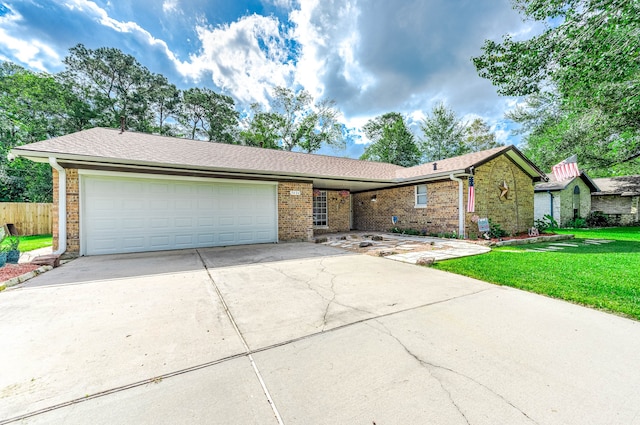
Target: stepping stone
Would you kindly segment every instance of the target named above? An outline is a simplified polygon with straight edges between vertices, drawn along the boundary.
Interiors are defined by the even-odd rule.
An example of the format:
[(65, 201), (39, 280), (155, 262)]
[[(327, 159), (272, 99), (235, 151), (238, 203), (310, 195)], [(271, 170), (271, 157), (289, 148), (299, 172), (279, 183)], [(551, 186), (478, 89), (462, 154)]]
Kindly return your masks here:
[(584, 242), (585, 244), (594, 245), (601, 245), (601, 243), (599, 242), (593, 241), (589, 241), (585, 240)]
[(550, 246), (568, 247), (578, 247), (580, 246), (576, 244), (562, 243), (554, 243), (549, 245), (552, 245)]
[(46, 255), (37, 257), (32, 260), (30, 264), (42, 265), (46, 265), (54, 267), (54, 268), (59, 266), (60, 264), (60, 255), (49, 254), (51, 255)]
[(587, 243), (591, 243), (598, 244), (608, 243), (615, 242), (612, 240), (602, 240), (604, 239), (590, 240), (588, 239), (583, 242)]
[(548, 250), (555, 251), (563, 250), (565, 248), (553, 246), (549, 246), (545, 248)]

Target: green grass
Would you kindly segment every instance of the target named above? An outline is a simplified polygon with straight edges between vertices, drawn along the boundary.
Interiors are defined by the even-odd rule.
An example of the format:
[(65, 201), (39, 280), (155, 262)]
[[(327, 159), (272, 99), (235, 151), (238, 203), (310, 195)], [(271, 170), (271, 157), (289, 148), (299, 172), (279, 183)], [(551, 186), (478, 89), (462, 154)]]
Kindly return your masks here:
[(613, 228), (589, 229), (554, 229), (553, 232), (560, 234), (574, 234), (578, 238), (601, 239), (608, 239), (640, 242), (640, 227), (615, 227)]
[[(487, 254), (473, 257), (468, 257), (436, 263), (433, 267), (500, 285), (509, 286), (628, 316), (640, 320), (640, 228), (580, 229), (561, 232), (575, 234), (578, 238), (560, 242), (575, 244), (579, 247), (566, 247), (556, 252), (527, 252), (528, 249), (548, 246), (548, 243), (532, 245), (511, 246), (496, 248)], [(607, 239), (615, 242), (599, 245), (590, 245), (585, 243), (585, 239)]]
[(19, 249), (21, 252), (25, 252), (30, 251), (41, 248), (48, 247), (52, 245), (52, 235), (21, 236), (19, 237), (20, 241)]

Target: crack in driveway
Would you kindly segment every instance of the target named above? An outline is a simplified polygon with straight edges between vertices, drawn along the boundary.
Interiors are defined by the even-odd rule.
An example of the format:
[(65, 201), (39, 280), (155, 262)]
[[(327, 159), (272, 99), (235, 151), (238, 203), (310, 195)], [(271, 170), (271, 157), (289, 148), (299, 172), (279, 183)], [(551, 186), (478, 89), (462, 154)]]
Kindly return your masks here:
[(518, 412), (531, 422), (538, 425), (536, 421), (506, 398), (488, 386), (465, 374), (445, 366), (439, 365), (425, 360), (421, 358), (413, 352), (395, 335), (391, 331), (386, 325), (377, 318), (373, 320), (385, 330), (374, 327), (369, 323), (364, 324), (377, 331), (385, 334), (392, 338), (402, 347), (404, 351), (417, 361), (422, 367), (426, 369), (430, 376), (435, 379), (451, 401), (453, 405), (467, 423), (470, 424), (469, 420), (460, 407), (456, 402), (453, 397), (450, 390), (445, 386), (441, 379), (434, 375), (434, 369), (451, 373), (470, 381), (483, 388), (498, 398)]
[[(338, 295), (335, 289), (337, 275), (329, 271), (324, 263), (325, 259), (324, 258), (320, 260), (321, 269), (316, 274), (305, 281), (295, 276), (293, 276), (278, 268), (264, 264), (259, 265), (280, 274), (291, 280), (302, 283), (311, 291), (318, 295), (326, 304), (322, 319), (322, 326), (316, 326), (321, 328), (321, 333), (326, 330), (330, 307), (334, 304), (348, 309), (375, 316), (375, 313), (361, 308), (339, 302), (336, 299)], [(331, 296), (330, 298), (322, 294), (313, 284), (323, 273), (331, 276), (331, 284), (329, 288), (322, 288), (331, 291)], [(321, 286), (318, 282), (317, 286)]]

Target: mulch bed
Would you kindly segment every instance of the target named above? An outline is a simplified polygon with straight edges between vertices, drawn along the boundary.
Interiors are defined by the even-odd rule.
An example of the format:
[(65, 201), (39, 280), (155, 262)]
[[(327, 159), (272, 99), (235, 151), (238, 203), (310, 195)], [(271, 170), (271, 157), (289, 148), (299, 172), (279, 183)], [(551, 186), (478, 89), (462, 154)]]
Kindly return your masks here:
[(39, 268), (41, 266), (25, 263), (27, 264), (7, 264), (0, 268), (0, 283), (21, 275), (30, 272)]

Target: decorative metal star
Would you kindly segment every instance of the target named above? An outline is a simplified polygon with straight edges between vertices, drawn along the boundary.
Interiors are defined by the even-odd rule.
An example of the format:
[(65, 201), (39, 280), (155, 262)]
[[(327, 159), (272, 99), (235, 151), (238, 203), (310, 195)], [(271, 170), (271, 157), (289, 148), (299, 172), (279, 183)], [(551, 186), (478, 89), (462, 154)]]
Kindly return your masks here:
[(508, 193), (509, 189), (505, 180), (502, 184), (503, 185), (499, 186), (500, 191), (501, 189), (500, 198), (503, 198), (503, 196), (506, 200), (506, 196)]

